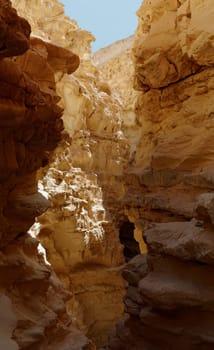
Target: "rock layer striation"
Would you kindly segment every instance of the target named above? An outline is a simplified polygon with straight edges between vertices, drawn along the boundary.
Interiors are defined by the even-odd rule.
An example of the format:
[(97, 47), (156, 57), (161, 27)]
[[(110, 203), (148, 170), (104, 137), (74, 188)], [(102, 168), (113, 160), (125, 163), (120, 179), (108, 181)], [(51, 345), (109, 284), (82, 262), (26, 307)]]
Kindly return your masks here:
[(213, 309), (213, 193), (214, 186), (213, 169), (213, 117), (214, 86), (213, 9), (212, 2), (203, 0), (193, 1), (189, 0), (179, 1), (145, 0), (138, 13), (139, 25), (136, 34), (133, 52), (135, 68), (135, 86), (140, 92), (135, 110), (141, 123), (141, 137), (137, 146), (134, 165), (128, 172), (138, 174), (141, 187), (141, 201), (136, 215), (136, 209), (130, 207), (129, 212), (140, 219), (143, 228), (142, 232), (148, 249), (147, 255), (131, 260), (124, 271), (124, 277), (129, 284), (124, 301), (128, 317), (119, 323), (110, 342), (109, 349), (141, 350), (146, 349), (213, 349), (214, 333), (212, 327), (214, 314)]
[(63, 286), (51, 268), (45, 264), (44, 258), (39, 252), (39, 241), (29, 236), (27, 232), (37, 216), (43, 213), (50, 205), (49, 201), (38, 192), (37, 185), (37, 170), (47, 164), (51, 152), (57, 145), (61, 137), (62, 125), (62, 109), (58, 106), (59, 98), (57, 94), (54, 75), (57, 71), (64, 71), (71, 73), (79, 66), (79, 58), (74, 53), (38, 39), (30, 39), (30, 26), (26, 20), (18, 16), (16, 10), (11, 7), (11, 2), (7, 0), (0, 0), (0, 6), (1, 47), (0, 54), (0, 79), (1, 83), (0, 96), (0, 184), (1, 208), (0, 213), (1, 221), (0, 244), (0, 303), (1, 307), (0, 326), (1, 332), (0, 347), (7, 350), (26, 349), (94, 349), (93, 344), (72, 325), (72, 321), (66, 311), (65, 302), (69, 297)]
[(47, 258), (66, 289), (70, 293), (70, 297), (66, 304), (68, 312), (77, 326), (89, 336), (98, 346), (104, 343), (114, 324), (123, 314), (124, 281), (121, 275), (121, 267), (124, 263), (123, 248), (119, 239), (119, 229), (126, 217), (122, 200), (124, 193), (123, 171), (129, 152), (128, 143), (122, 131), (122, 108), (119, 102), (111, 93), (109, 86), (100, 76), (99, 71), (91, 60), (90, 43), (93, 39), (90, 33), (80, 29), (75, 21), (71, 20), (64, 15), (63, 6), (57, 1), (47, 2), (35, 0), (31, 2), (30, 10), (27, 0), (17, 1), (13, 1), (19, 13), (27, 18), (31, 25), (33, 35), (54, 44), (70, 50), (80, 57), (80, 65), (78, 69), (72, 76), (61, 71), (55, 74), (56, 86), (57, 93), (61, 98), (59, 105), (64, 111), (62, 117), (64, 124), (63, 140), (54, 153), (46, 173), (40, 174), (43, 179), (40, 183), (40, 187), (46, 193), (51, 205), (47, 212), (40, 216), (32, 229), (32, 234), (38, 238), (46, 250)]
[[(212, 0), (145, 0), (138, 13), (139, 25), (134, 38), (128, 38), (95, 55), (96, 67), (91, 59), (90, 44), (94, 37), (64, 15), (63, 6), (55, 0), (51, 2), (36, 0), (12, 0), (19, 14), (11, 6), (10, 1), (0, 0), (0, 47), (0, 165), (1, 225), (0, 248), (0, 305), (3, 312), (0, 317), (1, 347), (9, 349), (93, 350), (95, 346), (76, 327), (86, 334), (99, 346), (103, 345), (115, 321), (123, 316), (123, 295), (126, 317), (118, 323), (106, 349), (114, 350), (171, 349), (213, 349), (214, 337), (212, 326), (214, 314), (213, 254), (214, 188), (213, 165), (213, 102), (214, 78)], [(124, 266), (124, 251), (128, 252), (127, 260), (139, 250), (128, 237), (135, 236), (141, 244), (141, 251), (146, 250), (140, 238), (142, 232), (147, 246), (148, 254), (138, 255)], [(123, 249), (118, 236), (128, 245)], [(32, 28), (32, 37), (28, 22), (19, 16), (25, 16)], [(124, 297), (124, 278), (128, 283)], [(132, 89), (133, 80), (136, 91)], [(32, 304), (32, 295), (36, 296)]]

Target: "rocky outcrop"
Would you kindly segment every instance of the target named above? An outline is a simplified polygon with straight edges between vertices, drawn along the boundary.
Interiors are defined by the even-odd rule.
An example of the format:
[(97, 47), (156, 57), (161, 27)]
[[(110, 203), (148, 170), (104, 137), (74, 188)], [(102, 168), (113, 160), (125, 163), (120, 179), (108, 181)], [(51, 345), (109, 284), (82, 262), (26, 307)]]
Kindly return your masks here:
[(1, 43), (1, 53), (0, 58), (2, 59), (6, 57), (9, 57), (23, 54), (29, 47), (30, 26), (24, 18), (18, 17), (16, 10), (11, 7), (11, 3), (8, 1), (1, 0), (1, 11), (0, 15), (1, 23), (1, 32), (2, 32), (0, 41)]
[(108, 349), (190, 349), (212, 349), (214, 340), (212, 325), (213, 315), (213, 285), (212, 281), (213, 267), (213, 167), (213, 150), (212, 131), (214, 66), (213, 55), (213, 9), (212, 2), (203, 0), (193, 1), (189, 0), (179, 1), (145, 0), (141, 8), (138, 12), (139, 24), (134, 45), (135, 85), (140, 92), (136, 106), (136, 112), (141, 123), (141, 137), (136, 148), (136, 154), (131, 172), (138, 175), (141, 186), (141, 199), (137, 210), (130, 206), (127, 210), (141, 221), (143, 235), (148, 249), (148, 255), (129, 262), (123, 275), (129, 284), (124, 302), (126, 306), (127, 318), (118, 324)]
[[(127, 155), (127, 161), (124, 167), (124, 171), (125, 177), (123, 178), (124, 188), (124, 195), (121, 199), (121, 204), (126, 218), (120, 227), (120, 234), (122, 229), (123, 230), (127, 231), (125, 240), (122, 238), (121, 242), (126, 245), (124, 251), (128, 249), (128, 245), (133, 247), (133, 253), (138, 244), (142, 253), (147, 249), (142, 238), (142, 223), (140, 219), (140, 212), (138, 213), (140, 206), (143, 193), (142, 187), (137, 172), (137, 170), (135, 175), (136, 149), (141, 141), (142, 127), (139, 114), (137, 112), (136, 104), (140, 93), (133, 88), (134, 82), (134, 66), (132, 48), (134, 40), (134, 36), (130, 36), (96, 52), (93, 57), (94, 62), (98, 66), (100, 74), (103, 80), (109, 84), (111, 92), (120, 103), (122, 110), (122, 130), (129, 144), (129, 152)], [(128, 226), (133, 225), (133, 232), (128, 233)]]
[[(157, 169), (179, 169), (179, 171), (200, 171), (211, 166), (212, 161), (205, 150), (210, 144), (210, 131), (209, 124), (212, 111), (212, 64), (210, 57), (213, 30), (211, 18), (210, 3), (201, 1), (195, 3), (186, 1), (179, 5), (176, 1), (166, 4), (158, 1), (151, 7), (149, 3), (145, 2), (140, 13), (140, 22), (138, 36), (143, 33), (142, 38), (137, 41), (135, 46), (136, 68), (136, 86), (145, 91), (139, 100), (138, 108), (143, 110), (142, 121), (144, 125), (142, 137), (142, 142), (139, 146), (138, 156), (139, 160), (139, 167)], [(199, 106), (204, 105), (203, 113)], [(170, 136), (165, 137), (166, 133)]]
[(39, 252), (39, 242), (28, 235), (27, 231), (34, 222), (36, 217), (45, 211), (51, 204), (37, 191), (37, 170), (47, 163), (51, 152), (57, 145), (61, 137), (62, 125), (61, 116), (63, 111), (58, 105), (59, 98), (56, 92), (54, 74), (58, 71), (71, 73), (79, 66), (79, 57), (69, 51), (38, 39), (30, 39), (30, 26), (27, 21), (17, 15), (16, 11), (11, 6), (10, 1), (2, 0), (0, 4), (0, 25), (1, 29), (0, 72), (1, 87), (0, 92), (0, 138), (1, 146), (0, 160), (1, 172), (0, 176), (1, 218), (0, 251), (1, 258), (0, 267), (0, 285), (1, 293), (0, 297), (1, 311), (0, 322), (1, 334), (0, 345), (1, 349), (13, 350), (18, 349), (95, 349), (91, 342), (72, 326), (72, 321), (65, 309), (65, 301), (70, 297), (51, 268), (45, 264), (44, 258)]
[(108, 335), (115, 322), (123, 313), (122, 299), (124, 292), (124, 282), (121, 276), (121, 266), (124, 262), (122, 252), (122, 247), (119, 242), (118, 233), (113, 223), (106, 219), (106, 208), (103, 202), (103, 191), (96, 173), (88, 173), (82, 169), (72, 166), (71, 144), (68, 139), (66, 144), (61, 143), (61, 147), (57, 151), (52, 166), (43, 180), (42, 187), (49, 195), (49, 199), (52, 204), (51, 208), (39, 218), (39, 236), (47, 253), (47, 258), (56, 273), (63, 282), (66, 289), (71, 292), (70, 297), (67, 303), (67, 308), (77, 326), (98, 344), (102, 344)]
[[(26, 21), (20, 18), (6, 1), (2, 2), (1, 27), (2, 25), (0, 75), (2, 80), (1, 105), (2, 110), (1, 155), (2, 208), (1, 213), (1, 289), (0, 304), (5, 313), (0, 319), (2, 334), (2, 346), (11, 349), (95, 349), (94, 345), (76, 330), (76, 325), (99, 346), (103, 344), (115, 321), (123, 316), (122, 296), (124, 300), (126, 318), (118, 323), (107, 348), (128, 350), (155, 349), (212, 349), (214, 336), (212, 328), (213, 310), (213, 285), (212, 281), (213, 263), (213, 144), (212, 140), (213, 94), (213, 12), (211, 1), (199, 0), (166, 1), (162, 0), (145, 0), (139, 12), (139, 24), (135, 37), (134, 49), (131, 54), (132, 37), (121, 41), (95, 55), (96, 67), (90, 58), (90, 41), (94, 39), (91, 34), (78, 28), (77, 23), (64, 16), (63, 7), (56, 1), (32, 0), (30, 8), (27, 0), (12, 0), (20, 15), (26, 17), (32, 26), (33, 36), (29, 41), (30, 28)], [(141, 239), (142, 233), (149, 253), (131, 258), (140, 251), (133, 238), (140, 240), (141, 252), (146, 250)], [(128, 285), (124, 297), (124, 281), (120, 275), (123, 266), (122, 274)], [(24, 234), (34, 222), (37, 215), (36, 223), (31, 227), (29, 235)], [(70, 75), (79, 65), (78, 55), (81, 61), (78, 71)], [(32, 304), (31, 294), (38, 295)], [(45, 170), (37, 170), (49, 163)], [(132, 90), (133, 82), (137, 91)]]
[(134, 82), (134, 65), (132, 57), (132, 48), (134, 40), (134, 35), (124, 39), (120, 40), (113, 44), (96, 52), (93, 57), (93, 60), (98, 67), (102, 79), (108, 83), (112, 93), (119, 101), (122, 107), (122, 122), (123, 120), (122, 128), (125, 135), (127, 137), (130, 148), (128, 161), (126, 166), (132, 166), (135, 157), (136, 149), (136, 145), (138, 144), (141, 131), (141, 125), (137, 119), (137, 115), (135, 112), (135, 106), (137, 99), (139, 93), (133, 88)]
[(71, 20), (64, 15), (63, 6), (56, 1), (49, 2), (39, 1), (31, 1), (30, 10), (27, 0), (17, 1), (13, 1), (19, 13), (27, 18), (31, 25), (33, 35), (70, 50), (79, 56), (81, 62), (78, 70), (71, 76), (60, 72), (55, 75), (57, 92), (60, 97), (59, 106), (64, 110), (63, 119), (65, 130), (63, 134), (63, 140), (52, 156), (51, 163), (40, 184), (40, 189), (45, 192), (51, 204), (47, 212), (41, 216), (31, 230), (32, 234), (39, 239), (46, 251), (48, 261), (70, 295), (67, 305), (67, 311), (74, 321), (98, 346), (104, 343), (116, 320), (122, 317), (123, 311), (124, 280), (121, 275), (121, 267), (124, 263), (123, 248), (119, 239), (119, 229), (126, 217), (124, 211), (122, 199), (124, 195), (123, 169), (127, 161), (129, 152), (128, 143), (122, 131), (122, 107), (116, 98), (111, 95), (110, 88), (99, 76), (99, 71), (92, 63), (90, 51), (90, 43), (93, 38), (91, 34), (79, 28), (76, 22)]

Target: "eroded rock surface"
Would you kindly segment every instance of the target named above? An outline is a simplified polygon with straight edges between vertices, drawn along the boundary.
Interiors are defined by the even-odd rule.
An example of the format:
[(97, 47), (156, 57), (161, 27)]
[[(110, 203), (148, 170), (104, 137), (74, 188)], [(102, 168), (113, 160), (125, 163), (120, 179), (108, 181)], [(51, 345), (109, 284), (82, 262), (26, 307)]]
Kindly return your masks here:
[[(138, 146), (141, 141), (142, 125), (137, 112), (136, 104), (140, 93), (133, 88), (134, 84), (134, 67), (132, 47), (134, 40), (134, 36), (130, 36), (96, 52), (93, 57), (94, 62), (98, 66), (102, 79), (108, 83), (112, 94), (120, 103), (122, 110), (122, 130), (129, 144), (129, 151), (127, 155), (127, 161), (124, 167), (124, 174), (123, 181), (125, 186), (124, 193), (124, 197), (120, 199), (127, 219), (125, 220), (120, 228), (127, 223), (127, 225), (134, 225), (133, 237), (140, 246), (141, 253), (146, 250), (145, 244), (142, 238), (142, 226), (138, 209), (139, 209), (143, 192), (141, 184), (138, 175), (134, 173), (137, 172), (136, 165), (136, 151)], [(133, 240), (131, 244), (135, 244)], [(130, 232), (130, 239), (132, 235)]]
[[(38, 0), (13, 0), (13, 4), (32, 26), (33, 36), (29, 41), (30, 29), (28, 23), (19, 17), (7, 1), (2, 1), (1, 24), (2, 29), (0, 75), (1, 83), (1, 167), (1, 269), (1, 305), (8, 317), (1, 317), (0, 323), (5, 325), (2, 344), (10, 349), (95, 349), (95, 345), (75, 329), (76, 325), (100, 346), (104, 343), (115, 321), (123, 315), (122, 296), (127, 317), (118, 323), (107, 348), (113, 350), (172, 349), (212, 349), (214, 341), (213, 324), (213, 220), (213, 121), (213, 12), (212, 1), (198, 0), (145, 0), (139, 12), (139, 24), (135, 37), (134, 49), (131, 54), (132, 37), (120, 42), (96, 55), (97, 68), (91, 60), (90, 49), (91, 34), (78, 28), (77, 23), (64, 16), (63, 6), (55, 0), (49, 2)], [(145, 247), (141, 239), (142, 233), (149, 253), (135, 257), (124, 266), (123, 248), (119, 240), (119, 231), (135, 235), (143, 252)], [(128, 285), (124, 297), (124, 281), (120, 275), (123, 266), (122, 274)], [(31, 236), (25, 234), (38, 216), (37, 222), (30, 230)], [(51, 161), (45, 171), (37, 170)], [(37, 193), (37, 177), (42, 178)], [(64, 129), (61, 142), (53, 153), (61, 137), (64, 122)], [(32, 294), (38, 295), (32, 305)], [(79, 55), (81, 63), (77, 71), (70, 75), (79, 65)], [(132, 88), (133, 82), (137, 91)]]
[(132, 56), (132, 48), (134, 40), (134, 35), (124, 39), (120, 40), (113, 44), (96, 52), (93, 57), (93, 60), (98, 67), (102, 78), (105, 81), (109, 84), (112, 94), (118, 99), (122, 107), (122, 122), (123, 120), (122, 128), (124, 133), (128, 140), (130, 148), (126, 166), (130, 165), (131, 167), (135, 157), (136, 149), (136, 145), (138, 144), (141, 131), (140, 129), (140, 125), (137, 119), (137, 115), (135, 112), (135, 106), (137, 99), (139, 93), (133, 88), (134, 84), (134, 64)]
[(124, 280), (121, 275), (121, 267), (124, 263), (123, 248), (119, 240), (119, 229), (126, 217), (122, 200), (124, 192), (123, 170), (127, 160), (129, 152), (128, 143), (122, 131), (122, 107), (116, 98), (112, 96), (108, 85), (99, 76), (99, 72), (92, 62), (90, 50), (90, 43), (93, 38), (91, 34), (78, 28), (77, 23), (64, 15), (63, 6), (57, 2), (31, 1), (30, 10), (28, 0), (18, 1), (12, 1), (21, 15), (28, 19), (32, 27), (32, 31), (34, 35), (70, 50), (80, 57), (80, 67), (72, 76), (61, 72), (55, 75), (57, 92), (60, 97), (59, 106), (64, 110), (63, 119), (65, 130), (63, 134), (63, 140), (53, 155), (49, 168), (40, 186), (46, 193), (51, 204), (50, 209), (39, 218), (33, 230), (46, 249), (47, 258), (66, 289), (71, 293), (67, 305), (67, 311), (79, 327), (92, 339), (99, 345), (104, 343), (116, 320), (122, 317), (123, 311)]
[[(141, 137), (137, 146), (133, 167), (129, 169), (129, 173), (138, 173), (142, 191), (138, 209), (130, 206), (129, 213), (140, 220), (148, 251), (146, 256), (136, 269), (136, 260), (127, 265), (124, 275), (129, 284), (124, 302), (128, 316), (118, 324), (107, 349), (139, 350), (146, 349), (212, 349), (214, 340), (213, 323), (213, 211), (213, 124), (212, 120), (214, 95), (213, 90), (214, 61), (213, 57), (213, 5), (211, 1), (200, 0), (168, 1), (157, 0), (145, 1), (138, 12), (139, 22), (134, 45), (135, 85), (140, 92), (135, 110), (141, 123)], [(139, 277), (138, 269), (145, 271), (144, 276)]]
[(62, 284), (50, 267), (45, 264), (43, 256), (39, 252), (39, 242), (28, 235), (27, 231), (34, 222), (36, 216), (41, 215), (51, 204), (37, 191), (37, 170), (48, 162), (50, 153), (57, 145), (61, 137), (62, 125), (62, 110), (58, 105), (59, 97), (56, 92), (54, 74), (58, 71), (73, 72), (79, 65), (78, 57), (69, 51), (38, 39), (30, 39), (30, 26), (26, 20), (18, 16), (16, 10), (11, 7), (11, 1), (3, 0), (0, 3), (0, 25), (1, 29), (0, 72), (1, 87), (0, 92), (0, 141), (1, 145), (0, 162), (1, 171), (0, 179), (1, 212), (0, 255), (0, 286), (1, 292), (0, 301), (1, 313), (0, 320), (1, 336), (0, 345), (1, 349), (36, 349), (94, 349), (94, 345), (74, 327), (65, 307), (65, 302), (69, 297)]

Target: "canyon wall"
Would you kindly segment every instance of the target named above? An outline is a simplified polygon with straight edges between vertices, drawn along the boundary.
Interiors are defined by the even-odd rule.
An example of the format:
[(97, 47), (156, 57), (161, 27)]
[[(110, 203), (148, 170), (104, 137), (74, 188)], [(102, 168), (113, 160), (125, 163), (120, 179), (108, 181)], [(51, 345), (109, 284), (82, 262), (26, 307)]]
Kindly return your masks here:
[[(46, 350), (91, 350), (97, 348), (83, 333), (87, 335), (98, 347), (103, 346), (115, 322), (120, 319), (105, 349), (118, 350), (169, 349), (208, 350), (213, 348), (213, 257), (213, 146), (212, 135), (214, 108), (213, 36), (214, 32), (212, 0), (145, 0), (138, 12), (139, 23), (135, 36), (122, 40), (99, 52), (91, 60), (90, 43), (94, 39), (91, 33), (79, 28), (77, 23), (64, 15), (64, 8), (58, 1), (28, 0), (12, 0), (18, 14), (11, 6), (10, 1), (0, 0), (1, 49), (0, 58), (1, 169), (1, 290), (0, 299), (1, 347), (7, 349)], [(140, 243), (140, 249), (136, 244), (134, 238)], [(124, 307), (126, 314), (122, 320)]]
[(65, 307), (65, 303), (69, 296), (62, 284), (50, 266), (46, 265), (43, 257), (39, 251), (39, 242), (26, 233), (35, 220), (35, 217), (43, 213), (50, 205), (49, 201), (38, 192), (37, 185), (37, 170), (48, 163), (50, 153), (57, 145), (60, 139), (63, 126), (61, 118), (62, 110), (58, 105), (59, 97), (56, 92), (55, 80), (54, 76), (57, 71), (71, 73), (79, 67), (79, 57), (67, 50), (37, 38), (30, 39), (30, 26), (26, 20), (18, 16), (16, 10), (11, 7), (11, 2), (6, 0), (0, 0), (1, 47), (0, 54), (0, 78), (1, 82), (0, 97), (0, 133), (1, 151), (0, 155), (1, 173), (0, 177), (1, 209), (1, 216), (0, 253), (1, 257), (0, 270), (0, 303), (1, 307), (0, 324), (0, 348), (9, 350), (22, 349), (41, 350), (46, 349), (94, 349), (93, 344), (74, 327)]
[(213, 22), (214, 10), (212, 1), (200, 0), (165, 1), (161, 0), (145, 0), (138, 12), (139, 22), (133, 50), (135, 70), (135, 87), (139, 92), (135, 111), (141, 123), (141, 136), (137, 145), (134, 166), (130, 171), (138, 174), (142, 190), (141, 202), (138, 211), (143, 228), (142, 232), (147, 245), (148, 253), (137, 257), (130, 261), (123, 271), (123, 276), (130, 283), (124, 300), (127, 316), (123, 321), (119, 322), (111, 339), (108, 349), (138, 350), (147, 349), (213, 349), (214, 340), (213, 323), (213, 298), (214, 292), (213, 277), (213, 192), (214, 186), (213, 159), (214, 145), (213, 141), (214, 89), (214, 52), (213, 41), (214, 29)]
[(63, 6), (56, 1), (48, 2), (35, 0), (30, 3), (26, 0), (12, 0), (20, 15), (28, 19), (32, 27), (32, 35), (72, 51), (80, 57), (80, 65), (78, 69), (72, 76), (61, 72), (55, 74), (57, 92), (60, 97), (59, 106), (64, 110), (62, 118), (64, 123), (63, 139), (53, 155), (47, 169), (39, 175), (44, 178), (39, 185), (40, 189), (50, 201), (51, 206), (37, 221), (31, 229), (31, 234), (38, 239), (46, 250), (47, 259), (70, 295), (67, 305), (67, 311), (76, 325), (91, 339), (95, 341), (97, 345), (103, 344), (111, 330), (116, 320), (122, 317), (124, 307), (122, 301), (125, 283), (121, 275), (121, 268), (124, 263), (123, 247), (119, 239), (119, 228), (127, 220), (122, 199), (125, 192), (123, 173), (129, 154), (128, 142), (122, 131), (122, 107), (117, 98), (112, 95), (109, 86), (100, 76), (97, 67), (92, 63), (90, 51), (90, 43), (93, 37), (90, 33), (79, 28), (77, 23), (64, 15)]
[(122, 107), (122, 128), (130, 146), (129, 163), (127, 161), (126, 167), (131, 166), (134, 160), (136, 151), (136, 146), (139, 140), (141, 129), (137, 119), (136, 121), (137, 116), (135, 112), (135, 106), (137, 99), (139, 93), (133, 88), (134, 84), (134, 63), (132, 57), (132, 48), (134, 41), (134, 36), (130, 36), (130, 37), (120, 40), (96, 52), (93, 56), (93, 60), (99, 69), (101, 78), (109, 84), (112, 93), (119, 101)]
[(121, 200), (127, 220), (126, 219), (127, 228), (130, 222), (133, 226), (133, 236), (128, 229), (128, 236), (124, 243), (131, 246), (134, 253), (134, 246), (139, 245), (140, 251), (132, 255), (132, 257), (140, 252), (146, 252), (146, 246), (142, 236), (142, 225), (140, 212), (143, 190), (136, 166), (138, 154), (136, 154), (137, 150), (141, 141), (142, 128), (141, 117), (137, 110), (136, 106), (140, 92), (134, 89), (134, 67), (132, 47), (134, 42), (134, 36), (130, 36), (96, 52), (93, 57), (93, 62), (98, 66), (101, 78), (108, 83), (111, 89), (112, 94), (119, 102), (122, 108), (122, 130), (129, 144), (129, 152), (126, 163), (124, 167), (124, 176), (123, 180), (124, 184), (124, 196)]

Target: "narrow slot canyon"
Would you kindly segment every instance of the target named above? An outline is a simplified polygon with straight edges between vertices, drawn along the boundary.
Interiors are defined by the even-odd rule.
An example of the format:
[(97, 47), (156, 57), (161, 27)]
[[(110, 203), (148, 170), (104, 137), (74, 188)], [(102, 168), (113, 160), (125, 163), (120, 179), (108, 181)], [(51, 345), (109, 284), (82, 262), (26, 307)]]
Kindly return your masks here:
[(124, 248), (123, 247), (123, 251), (124, 257), (126, 262), (128, 262), (133, 258), (141, 253), (140, 250), (139, 244), (136, 240), (134, 236), (134, 232), (135, 228), (134, 224), (128, 221), (125, 221), (121, 226), (119, 231), (119, 235), (120, 241)]
[(214, 136), (214, 13), (213, 0), (144, 0), (137, 12), (138, 25), (134, 34), (93, 53), (91, 49), (93, 34), (78, 25), (75, 19), (65, 15), (64, 6), (57, 0), (0, 0), (0, 190), (1, 203), (0, 220), (0, 350), (214, 350), (214, 278)]

